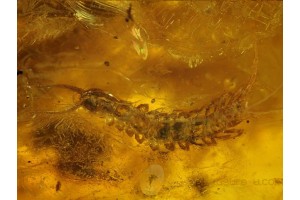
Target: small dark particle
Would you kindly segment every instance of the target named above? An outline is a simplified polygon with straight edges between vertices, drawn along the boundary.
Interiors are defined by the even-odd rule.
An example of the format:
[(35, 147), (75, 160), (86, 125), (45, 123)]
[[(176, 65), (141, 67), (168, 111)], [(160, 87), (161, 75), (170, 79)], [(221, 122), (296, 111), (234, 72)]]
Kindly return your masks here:
[(31, 161), (28, 161), (28, 163), (31, 163)]
[(156, 103), (154, 102), (156, 101), (154, 97), (151, 101), (151, 103)]
[(109, 61), (105, 61), (104, 63), (106, 66), (110, 66), (110, 65)]
[(21, 70), (17, 70), (17, 75), (22, 75), (23, 73), (23, 71)]
[(59, 181), (57, 181), (56, 188), (56, 192), (60, 190), (61, 188), (61, 182)]
[(126, 16), (125, 20), (127, 22), (131, 21), (129, 20), (134, 21), (132, 15), (131, 10), (132, 12), (132, 5), (130, 4), (128, 9), (126, 10), (127, 14), (127, 18)]
[(115, 36), (112, 38), (117, 39), (118, 39), (118, 36)]
[(250, 123), (250, 121), (248, 120), (245, 122)]

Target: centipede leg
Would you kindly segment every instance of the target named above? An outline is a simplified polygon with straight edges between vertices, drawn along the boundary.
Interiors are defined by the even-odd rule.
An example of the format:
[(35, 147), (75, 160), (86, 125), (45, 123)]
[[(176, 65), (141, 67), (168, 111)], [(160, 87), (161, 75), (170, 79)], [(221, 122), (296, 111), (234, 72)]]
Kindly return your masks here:
[(164, 144), (166, 148), (167, 149), (171, 151), (174, 151), (175, 150), (175, 146), (173, 142), (169, 142), (171, 143), (166, 143)]
[(144, 139), (145, 139), (143, 135), (140, 136), (140, 134), (135, 134), (135, 138), (137, 142), (141, 144), (142, 142), (143, 144)]
[(216, 139), (215, 141), (214, 137), (210, 136), (205, 136), (207, 137), (202, 138), (202, 140), (205, 144), (209, 146), (213, 146), (217, 144)]
[(142, 112), (145, 113), (147, 113), (149, 110), (149, 105), (147, 104), (141, 104), (137, 106), (137, 109)]
[(156, 144), (150, 143), (150, 145), (149, 145), (152, 150), (154, 151), (159, 150), (159, 146)]
[[(225, 130), (223, 133), (223, 134), (224, 135), (219, 135), (222, 134), (222, 133), (218, 133), (220, 134), (218, 135), (219, 134), (215, 135), (215, 138), (222, 139), (226, 140), (227, 139), (235, 138), (241, 135), (242, 135), (244, 130), (242, 129), (227, 129), (229, 130)], [(233, 134), (235, 135), (232, 135)]]
[(214, 104), (212, 102), (210, 105), (209, 104), (205, 110), (205, 116), (207, 116), (212, 113), (215, 112), (215, 106), (213, 109)]
[(129, 137), (131, 137), (135, 134), (133, 129), (129, 128), (125, 130), (125, 131)]
[(199, 146), (204, 146), (204, 143), (192, 142), (190, 142), (191, 144)]
[(218, 104), (220, 103), (219, 101), (221, 100), (216, 99), (212, 101), (207, 107), (203, 108), (205, 111), (205, 116), (207, 116), (215, 112), (216, 112), (217, 108), (218, 110)]
[(178, 142), (179, 147), (184, 150), (188, 151), (189, 149), (189, 143), (187, 142)]

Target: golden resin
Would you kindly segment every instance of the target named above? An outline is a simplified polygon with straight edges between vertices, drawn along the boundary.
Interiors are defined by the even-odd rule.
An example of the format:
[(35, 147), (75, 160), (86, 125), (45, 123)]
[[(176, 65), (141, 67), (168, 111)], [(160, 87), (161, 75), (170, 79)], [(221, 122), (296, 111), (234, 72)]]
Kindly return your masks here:
[(25, 199), (212, 199), (282, 199), (282, 1), (130, 1), (70, 0), (18, 0), (18, 199)]

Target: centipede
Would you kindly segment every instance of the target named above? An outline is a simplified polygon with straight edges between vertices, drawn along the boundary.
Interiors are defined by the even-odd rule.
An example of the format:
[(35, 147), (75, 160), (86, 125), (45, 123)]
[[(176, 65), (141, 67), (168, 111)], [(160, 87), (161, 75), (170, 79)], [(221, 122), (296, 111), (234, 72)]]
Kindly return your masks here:
[(238, 137), (243, 134), (244, 130), (236, 128), (241, 122), (245, 120), (245, 113), (247, 109), (247, 97), (255, 82), (257, 74), (257, 70), (258, 60), (256, 50), (255, 57), (252, 66), (253, 71), (247, 83), (240, 87), (235, 91), (227, 91), (215, 98), (207, 104), (198, 109), (186, 111), (175, 110), (169, 113), (158, 111), (160, 110), (149, 110), (149, 104), (144, 104), (134, 105), (134, 103), (117, 98), (113, 94), (97, 88), (84, 89), (70, 85), (62, 84), (51, 85), (45, 87), (58, 87), (68, 89), (79, 94), (79, 100), (70, 108), (60, 112), (67, 112), (74, 111), (80, 107), (82, 107), (92, 113), (98, 115), (105, 116), (108, 126), (114, 126), (120, 131), (125, 131), (129, 137), (134, 137), (137, 142), (141, 144), (146, 142), (153, 151), (159, 150), (163, 145), (167, 150), (174, 151), (177, 143), (182, 150), (190, 150), (190, 145), (205, 146), (216, 145), (218, 139), (226, 140)]

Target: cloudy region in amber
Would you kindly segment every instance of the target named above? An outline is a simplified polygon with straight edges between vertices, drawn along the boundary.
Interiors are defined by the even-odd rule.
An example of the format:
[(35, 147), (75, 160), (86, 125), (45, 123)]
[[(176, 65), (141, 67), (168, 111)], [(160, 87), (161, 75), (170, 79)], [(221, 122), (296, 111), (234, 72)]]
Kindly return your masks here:
[(282, 1), (112, 1), (90, 0), (19, 0), (17, 9), (18, 25), (18, 194), (19, 200), (46, 199), (60, 200), (91, 199), (125, 200), (130, 199), (159, 199), (166, 200), (213, 199), (282, 200), (283, 171), (282, 165)]

